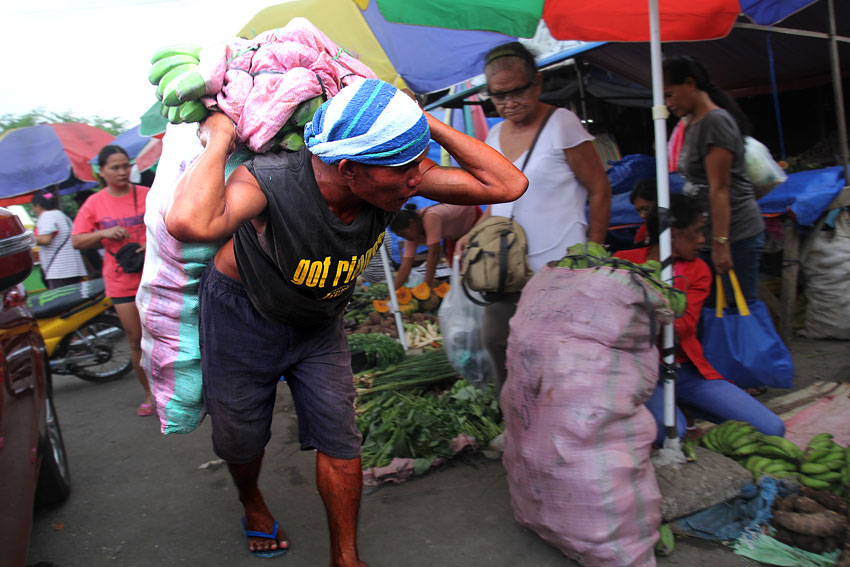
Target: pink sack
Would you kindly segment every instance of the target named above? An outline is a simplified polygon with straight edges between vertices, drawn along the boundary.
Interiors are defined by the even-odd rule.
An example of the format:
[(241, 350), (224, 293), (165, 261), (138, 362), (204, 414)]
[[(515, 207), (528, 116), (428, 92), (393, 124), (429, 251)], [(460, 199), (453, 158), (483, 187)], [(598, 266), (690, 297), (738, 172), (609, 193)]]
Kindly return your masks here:
[(546, 266), (525, 285), (515, 316), (511, 319), (507, 355), (508, 377), (499, 399), (506, 423), (504, 461), (516, 521), (532, 530), (572, 559), (587, 567), (646, 567), (656, 565), (653, 550), (660, 521), (660, 496), (650, 459), (651, 446), (658, 429), (645, 404), (658, 380), (658, 352), (650, 332), (650, 316), (656, 316), (660, 325), (671, 316), (661, 295), (641, 278), (622, 270), (553, 268)]

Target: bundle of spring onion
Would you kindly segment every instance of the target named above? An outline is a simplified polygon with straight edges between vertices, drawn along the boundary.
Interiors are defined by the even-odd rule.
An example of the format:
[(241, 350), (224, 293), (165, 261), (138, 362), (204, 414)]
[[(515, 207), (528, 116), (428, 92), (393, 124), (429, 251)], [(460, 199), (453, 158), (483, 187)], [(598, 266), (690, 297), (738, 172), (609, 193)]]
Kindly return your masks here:
[(370, 386), (358, 388), (357, 411), (357, 425), (363, 435), (362, 466), (368, 468), (388, 465), (394, 457), (414, 459), (415, 474), (423, 473), (437, 457), (452, 457), (451, 440), (463, 433), (475, 438), (480, 447), (485, 447), (502, 431), (500, 410), (492, 389), (482, 390), (472, 386), (461, 379), (456, 381), (451, 389), (443, 392), (426, 391), (428, 387), (457, 378), (442, 349), (409, 357), (401, 363), (381, 371), (364, 372), (358, 375), (360, 385)]

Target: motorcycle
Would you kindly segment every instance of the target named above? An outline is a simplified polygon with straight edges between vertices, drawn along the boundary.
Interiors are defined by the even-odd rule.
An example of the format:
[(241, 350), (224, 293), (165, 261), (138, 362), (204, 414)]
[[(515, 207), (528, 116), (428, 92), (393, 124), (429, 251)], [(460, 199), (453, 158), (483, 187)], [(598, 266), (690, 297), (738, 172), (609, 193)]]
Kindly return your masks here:
[(133, 367), (129, 345), (119, 319), (112, 306), (111, 298), (106, 297), (103, 279), (94, 279), (49, 290), (29, 296), (27, 300), (28, 307), (33, 312), (47, 348), (52, 374), (73, 375), (90, 382), (103, 383), (118, 379)]

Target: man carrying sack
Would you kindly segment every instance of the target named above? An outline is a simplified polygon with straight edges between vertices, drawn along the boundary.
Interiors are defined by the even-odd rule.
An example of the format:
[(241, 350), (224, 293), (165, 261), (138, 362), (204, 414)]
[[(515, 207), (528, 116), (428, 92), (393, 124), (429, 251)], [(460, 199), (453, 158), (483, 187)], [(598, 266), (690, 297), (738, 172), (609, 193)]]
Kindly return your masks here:
[[(321, 107), (305, 128), (306, 150), (260, 155), (236, 169), (224, 184), (224, 166), (234, 148), (235, 132), (229, 117), (215, 113), (202, 124), (199, 135), (206, 148), (179, 181), (165, 222), (170, 234), (181, 241), (201, 242), (233, 237), (218, 252), (200, 279), (200, 334), (204, 397), (212, 423), (214, 452), (227, 462), (245, 510), (244, 527), (251, 552), (265, 556), (281, 555), (290, 545), (265, 504), (257, 483), (280, 375), (289, 383), (299, 421), (301, 449), (317, 449), (317, 484), (327, 512), (331, 538), (331, 566), (363, 566), (356, 548), (356, 530), (361, 491), (360, 435), (355, 426), (353, 402), (355, 395), (342, 313), (351, 296), (356, 279), (382, 244), (385, 228), (409, 197), (417, 194), (442, 202), (470, 205), (514, 200), (523, 194), (528, 181), (512, 164), (486, 145), (456, 131), (422, 111), (413, 100), (388, 84), (371, 78), (345, 88)], [(440, 167), (425, 156), (430, 136), (449, 152), (464, 169)]]

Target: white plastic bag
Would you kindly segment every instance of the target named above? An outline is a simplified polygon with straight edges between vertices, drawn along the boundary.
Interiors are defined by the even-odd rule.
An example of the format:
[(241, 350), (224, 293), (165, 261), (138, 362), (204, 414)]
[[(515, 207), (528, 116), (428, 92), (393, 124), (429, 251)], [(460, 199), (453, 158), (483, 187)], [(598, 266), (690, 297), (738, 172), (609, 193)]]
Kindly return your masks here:
[(461, 285), (459, 272), (460, 256), (455, 256), (450, 283), (451, 289), (440, 305), (438, 312), (440, 329), (443, 340), (443, 347), (452, 366), (467, 382), (481, 388), (487, 388), (492, 383), (493, 371), (490, 356), (482, 341), (481, 332), (484, 313), (484, 307), (473, 303), (466, 295)]
[(757, 199), (761, 198), (777, 186), (787, 180), (787, 175), (774, 159), (766, 146), (748, 135), (745, 139), (745, 159), (748, 176), (755, 189)]

